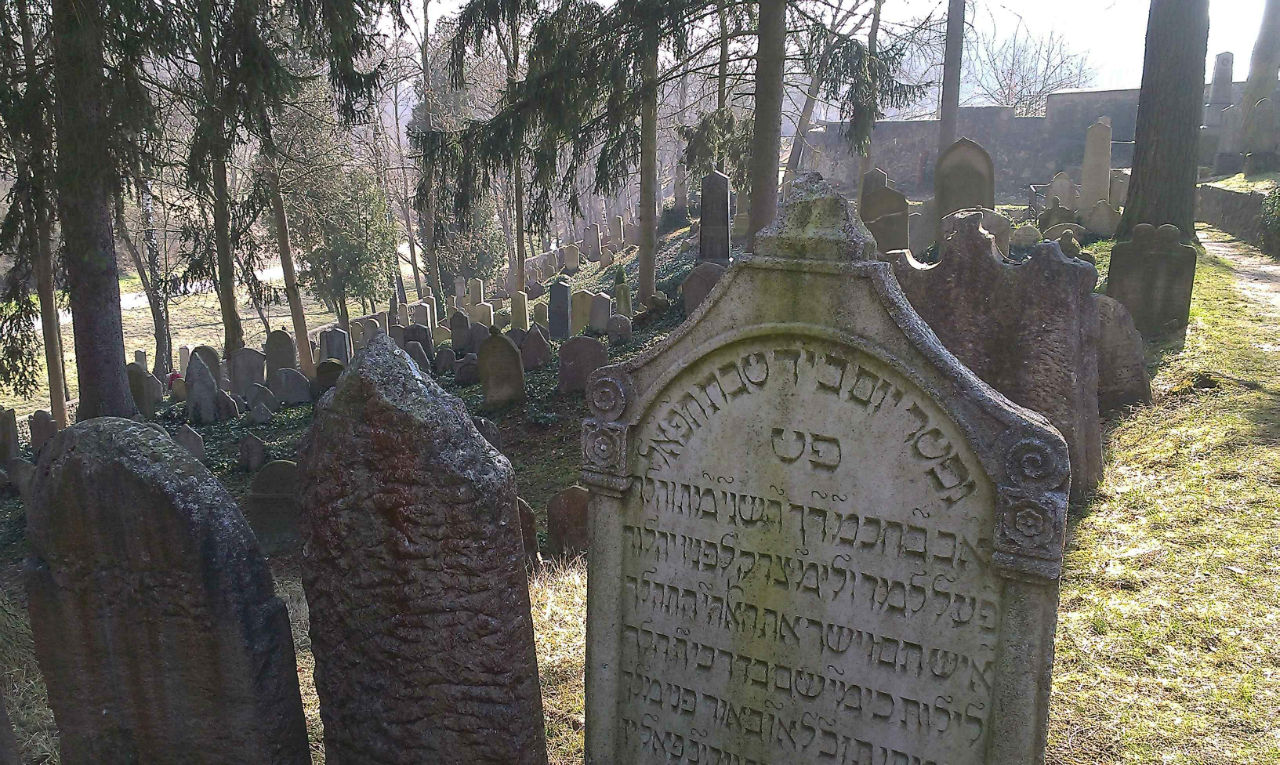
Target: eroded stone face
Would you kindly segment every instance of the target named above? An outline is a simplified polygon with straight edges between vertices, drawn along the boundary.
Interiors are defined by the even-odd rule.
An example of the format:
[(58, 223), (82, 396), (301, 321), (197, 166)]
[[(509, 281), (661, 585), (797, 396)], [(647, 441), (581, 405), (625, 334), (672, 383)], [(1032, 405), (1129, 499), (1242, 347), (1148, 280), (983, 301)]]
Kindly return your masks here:
[[(946, 353), (894, 286), (885, 264), (831, 255), (866, 251), (865, 240), (834, 242), (843, 199), (814, 186), (760, 242), (756, 255), (730, 268), (706, 305), (659, 347), (626, 364), (597, 370), (586, 393), (592, 416), (583, 425), (583, 480), (591, 491), (586, 761), (624, 765), (662, 761), (789, 763), (866, 762), (1024, 763), (1042, 760), (1068, 473), (1066, 446), (1045, 421), (997, 396)], [(806, 258), (805, 230), (815, 231), (814, 257)], [(812, 225), (827, 210), (837, 225)]]
[(1181, 232), (1174, 225), (1166, 224), (1157, 229), (1149, 224), (1138, 224), (1133, 230), (1131, 239), (1114, 244), (1108, 274), (1106, 294), (1122, 303), (1129, 312), (1138, 331), (1147, 339), (1184, 330), (1188, 322), (1196, 265), (1195, 248), (1180, 243)]
[(461, 402), (418, 373), (386, 336), (377, 336), (319, 405), (313, 428), (301, 452), (304, 557), (302, 561), (327, 758), (334, 762), (422, 763), (546, 763), (544, 729), (512, 466), (477, 431)]
[(222, 485), (180, 445), (147, 425), (117, 418), (98, 418), (63, 431), (46, 446), (36, 473), (28, 518), (28, 536), (32, 550), (26, 566), (26, 581), (37, 653), (59, 729), (62, 759), (67, 762), (171, 762), (180, 753), (201, 753), (225, 762), (310, 763), (288, 613), (274, 593), (272, 578), (247, 523)]

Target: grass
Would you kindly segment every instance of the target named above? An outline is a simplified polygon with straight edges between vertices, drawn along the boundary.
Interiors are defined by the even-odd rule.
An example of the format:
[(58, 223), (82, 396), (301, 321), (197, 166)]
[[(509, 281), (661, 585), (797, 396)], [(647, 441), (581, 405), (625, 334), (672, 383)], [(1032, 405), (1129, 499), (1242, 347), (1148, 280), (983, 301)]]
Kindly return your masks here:
[[(1106, 471), (1095, 500), (1071, 519), (1061, 596), (1047, 761), (1056, 765), (1111, 763), (1280, 763), (1280, 584), (1274, 576), (1280, 556), (1280, 343), (1274, 338), (1280, 320), (1238, 292), (1229, 263), (1210, 256), (1201, 256), (1187, 339), (1148, 347), (1157, 401), (1106, 423)], [(555, 765), (582, 762), (586, 567), (578, 560), (547, 564), (530, 575), (530, 591), (550, 757)], [(555, 393), (553, 370), (529, 374), (527, 406), (490, 414), (502, 431), (505, 451), (516, 466), (522, 493), (540, 515), (550, 494), (576, 478), (582, 398)], [(22, 505), (11, 497), (0, 507), (0, 620), (0, 656), (6, 700), (28, 762), (56, 762), (56, 737), (31, 649), (14, 565), (24, 554)], [(291, 610), (301, 685), (315, 761), (323, 762), (321, 727), (312, 676), (305, 598), (294, 559), (272, 560), (278, 592)], [(237, 424), (204, 428), (209, 465), (238, 496), (249, 478), (235, 466), (234, 444), (246, 429)], [(310, 420), (303, 406), (254, 431), (280, 455), (291, 450)], [(638, 333), (631, 344), (613, 349), (615, 361), (628, 357), (662, 338), (683, 315), (676, 302), (668, 319)], [(670, 286), (691, 263), (674, 237), (660, 277)], [(584, 288), (610, 285), (612, 275), (593, 266), (574, 279)], [(1108, 243), (1089, 245), (1106, 272)], [(455, 389), (472, 407), (478, 405), (478, 388)], [(621, 261), (630, 271), (634, 252)]]
[(1270, 172), (1250, 176), (1240, 173), (1222, 178), (1209, 182), (1210, 185), (1237, 192), (1256, 192), (1265, 194), (1280, 186), (1280, 172)]

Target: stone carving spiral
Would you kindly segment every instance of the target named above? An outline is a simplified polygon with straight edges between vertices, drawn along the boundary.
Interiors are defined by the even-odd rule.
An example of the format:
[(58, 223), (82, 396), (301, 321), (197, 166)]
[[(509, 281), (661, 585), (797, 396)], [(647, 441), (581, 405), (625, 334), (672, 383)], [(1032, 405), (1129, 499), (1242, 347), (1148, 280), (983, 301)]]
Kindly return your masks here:
[(613, 421), (618, 419), (626, 408), (628, 396), (626, 386), (623, 381), (611, 375), (596, 373), (593, 378), (588, 388), (588, 405), (594, 416), (603, 421)]
[(1005, 466), (1010, 480), (1019, 485), (1031, 487), (1050, 488), (1057, 486), (1065, 477), (1065, 467), (1062, 463), (1059, 455), (1052, 445), (1038, 438), (1026, 437), (1020, 439), (1006, 451)]

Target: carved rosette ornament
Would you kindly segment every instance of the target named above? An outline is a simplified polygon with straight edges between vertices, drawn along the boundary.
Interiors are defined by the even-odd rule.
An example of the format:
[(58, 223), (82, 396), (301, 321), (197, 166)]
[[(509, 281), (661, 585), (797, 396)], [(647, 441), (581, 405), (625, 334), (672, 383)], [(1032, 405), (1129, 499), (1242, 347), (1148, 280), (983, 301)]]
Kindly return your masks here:
[(600, 488), (622, 491), (628, 486), (627, 476), (628, 424), (620, 421), (632, 397), (630, 376), (618, 365), (598, 369), (590, 376), (586, 392), (587, 404), (593, 416), (583, 422), (582, 440), (583, 458), (583, 480)]
[(1064, 444), (1025, 434), (1017, 434), (1004, 440), (1012, 443), (1003, 452), (1004, 479), (999, 486), (993, 562), (1010, 576), (1056, 580), (1060, 575), (1065, 534), (1069, 464)]

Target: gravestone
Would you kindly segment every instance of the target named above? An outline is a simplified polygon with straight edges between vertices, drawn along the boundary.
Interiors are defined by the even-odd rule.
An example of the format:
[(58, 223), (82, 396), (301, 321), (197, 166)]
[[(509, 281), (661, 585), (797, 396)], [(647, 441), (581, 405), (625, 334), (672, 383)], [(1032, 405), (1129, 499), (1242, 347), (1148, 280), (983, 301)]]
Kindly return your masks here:
[(1210, 95), (1207, 112), (1212, 113), (1219, 113), (1234, 102), (1233, 74), (1234, 64), (1234, 55), (1230, 51), (1216, 54), (1211, 83)]
[(477, 356), (477, 369), (484, 395), (482, 407), (487, 410), (501, 408), (525, 401), (525, 389), (524, 368), (519, 348), (508, 338), (500, 333), (494, 332), (480, 344)]
[(274, 460), (261, 466), (252, 479), (249, 491), (245, 498), (245, 517), (252, 528), (263, 552), (272, 555), (293, 551), (300, 547), (299, 526), (300, 507), (299, 503), (300, 485), (296, 463), (288, 460)]
[(941, 220), (950, 213), (960, 209), (977, 208), (995, 209), (994, 186), (994, 167), (990, 156), (982, 146), (966, 138), (960, 138), (938, 158), (935, 170), (934, 183), (935, 192), (933, 213), (935, 231), (941, 233)]
[(1257, 102), (1243, 122), (1242, 135), (1244, 158), (1243, 170), (1246, 175), (1253, 175), (1274, 171), (1280, 164), (1277, 158), (1277, 153), (1280, 149), (1280, 114), (1272, 98), (1263, 98)]
[(219, 388), (224, 390), (227, 389), (227, 380), (223, 373), (221, 357), (216, 350), (209, 346), (202, 345), (196, 347), (193, 351), (193, 355), (200, 357), (206, 368)]
[[(598, 258), (601, 252), (601, 232), (599, 224), (593, 224), (587, 226), (584, 244), (584, 250), (588, 258), (594, 257)], [(704, 201), (705, 199), (705, 184), (704, 186)]]
[(194, 759), (225, 762), (310, 763), (310, 757), (288, 612), (274, 593), (272, 576), (232, 496), (199, 461), (166, 435), (146, 425), (117, 418), (95, 418), (60, 432), (42, 454), (29, 505), (27, 536), (31, 549), (24, 572), (36, 652), (59, 730), (63, 763), (173, 762)]
[(469, 305), (473, 306), (485, 301), (485, 291), (483, 281), (477, 278), (473, 278), (467, 281), (468, 290), (467, 295)]
[(247, 407), (252, 411), (259, 404), (263, 404), (270, 412), (277, 412), (281, 407), (281, 402), (268, 387), (260, 384), (255, 384), (251, 389), (245, 398)]
[(1082, 174), (1080, 209), (1091, 210), (1098, 201), (1103, 201), (1110, 205), (1111, 144), (1112, 136), (1112, 128), (1109, 123), (1098, 121), (1091, 125), (1086, 132), (1085, 147)]
[(406, 344), (405, 351), (421, 370), (428, 371), (432, 369), (431, 360), (420, 342), (415, 341), (411, 341)]
[(440, 346), (445, 343), (452, 343), (452, 334), (449, 328), (441, 324), (439, 324), (431, 329), (433, 342), (434, 346)]
[(125, 366), (131, 394), (139, 413), (149, 419), (155, 417), (156, 405), (162, 401), (164, 388), (163, 384), (141, 365), (133, 362)]
[(1112, 249), (1105, 294), (1121, 302), (1131, 315), (1134, 325), (1144, 338), (1150, 340), (1165, 334), (1183, 331), (1187, 326), (1196, 267), (1196, 250), (1180, 242), (1181, 234), (1176, 226), (1165, 224), (1157, 229), (1149, 224), (1137, 224), (1130, 240), (1118, 242)]
[(438, 352), (434, 361), (434, 371), (437, 376), (446, 373), (453, 374), (457, 360), (455, 353), (452, 349), (447, 347), (442, 349)]
[(238, 448), (238, 459), (240, 468), (252, 473), (258, 471), (268, 460), (266, 444), (256, 435), (248, 434), (239, 441)]
[(185, 379), (187, 387), (186, 406), (186, 418), (191, 425), (205, 425), (214, 423), (224, 419), (219, 407), (220, 391), (198, 347), (190, 359)]
[(419, 324), (412, 324), (404, 329), (405, 350), (410, 344), (415, 342), (420, 345), (424, 354), (429, 358), (434, 355), (434, 344), (431, 330), (428, 326)]
[(469, 353), (457, 359), (454, 366), (455, 382), (460, 386), (468, 386), (473, 385), (479, 382), (478, 361), (478, 356), (474, 353)]
[(1056, 195), (1051, 198), (1049, 206), (1038, 216), (1037, 225), (1043, 231), (1048, 231), (1057, 226), (1067, 223), (1075, 223), (1076, 215), (1074, 211), (1063, 206), (1062, 200)]
[(703, 301), (726, 271), (726, 267), (713, 263), (705, 263), (694, 268), (687, 276), (681, 286), (681, 291), (686, 315), (691, 315)]
[(253, 348), (244, 347), (233, 352), (228, 360), (228, 371), (231, 394), (247, 398), (253, 384), (262, 385), (265, 381), (265, 354)]
[(205, 450), (203, 438), (200, 434), (188, 425), (182, 424), (175, 432), (173, 437), (176, 443), (181, 446), (197, 460), (202, 460), (205, 455)]
[(861, 198), (864, 203), (866, 194), (872, 191), (889, 187), (889, 181), (887, 173), (883, 170), (877, 167), (862, 175)]
[(517, 497), (517, 510), (520, 523), (521, 534), (527, 565), (535, 565), (539, 559), (539, 544), (536, 529), (536, 517), (528, 503), (522, 498)]
[(1042, 229), (1042, 235), (1043, 239), (1048, 240), (1057, 241), (1064, 232), (1070, 231), (1078, 239), (1084, 235), (1085, 231), (1084, 227), (1075, 223), (1061, 223), (1046, 229)]
[(533, 316), (532, 323), (539, 325), (549, 330), (549, 313), (547, 303), (538, 303), (533, 306)]
[(516, 291), (512, 293), (511, 322), (512, 327), (523, 331), (527, 331), (530, 325), (528, 308), (527, 295), (524, 291)]
[(1011, 235), (1011, 248), (1019, 250), (1025, 250), (1030, 248), (1036, 244), (1042, 239), (1040, 230), (1033, 225), (1029, 224), (1025, 224), (1014, 229)]
[(393, 324), (388, 329), (387, 333), (392, 339), (395, 344), (402, 349), (404, 348), (404, 335), (405, 325)]
[(589, 326), (592, 305), (594, 294), (585, 290), (577, 290), (571, 295), (569, 335), (577, 335)]
[(271, 379), (270, 389), (282, 406), (289, 406), (310, 403), (312, 399), (310, 382), (305, 375), (295, 369), (283, 368), (276, 372), (275, 376)]
[[(265, 380), (269, 382), (274, 379), (276, 371), (282, 369), (298, 369), (298, 360), (297, 347), (292, 335), (283, 330), (274, 330), (268, 334), (265, 344)], [(353, 328), (359, 325), (353, 324)]]
[(39, 450), (57, 433), (57, 425), (50, 413), (44, 410), (38, 410), (30, 416), (28, 420), (30, 435), (30, 439), (32, 451), (38, 454)]
[(494, 324), (494, 307), (492, 303), (485, 302), (472, 305), (468, 310), (468, 317), (473, 325), (480, 325), (487, 328)]
[(1072, 212), (1079, 210), (1080, 193), (1076, 185), (1066, 172), (1059, 172), (1054, 176), (1045, 192), (1047, 202), (1056, 196), (1060, 202), (1060, 206)]
[(480, 346), (488, 337), (490, 333), (490, 327), (479, 323), (471, 323), (469, 331), (469, 335), (467, 343), (467, 352), (473, 354), (478, 352)]
[(1120, 169), (1114, 169), (1111, 175), (1110, 200), (1111, 204), (1122, 209), (1127, 203), (1130, 175), (1128, 170)]
[[(344, 364), (348, 363), (350, 359), (350, 349), (348, 333), (336, 327), (320, 332), (320, 360), (334, 359)], [(389, 327), (390, 324), (379, 324), (383, 327)]]
[(170, 384), (170, 398), (173, 403), (182, 403), (186, 401), (186, 396), (187, 392), (185, 379), (180, 378), (174, 378)]
[(553, 339), (567, 339), (570, 335), (570, 289), (568, 283), (561, 281), (557, 281), (550, 284), (549, 307), (549, 329)]
[(0, 409), (0, 470), (10, 461), (20, 457), (16, 410), (12, 409)]
[[(1010, 253), (1012, 233), (1012, 224), (1010, 220), (995, 210), (984, 208), (977, 208), (968, 212), (980, 212), (982, 217), (981, 226), (994, 238), (997, 249), (1001, 255), (1007, 257)], [(955, 222), (958, 218), (953, 214), (943, 219), (941, 226), (943, 241), (953, 233)]]
[(527, 371), (545, 366), (551, 359), (552, 349), (547, 337), (543, 332), (538, 330), (535, 324), (535, 329), (527, 332), (520, 345), (520, 354), (523, 369)]
[(619, 314), (615, 314), (609, 317), (607, 325), (607, 333), (610, 345), (629, 343), (631, 340), (633, 332), (632, 321), (627, 317)]
[(349, 322), (349, 336), (353, 349), (357, 352), (365, 347), (370, 333), (367, 332), (365, 323), (361, 319), (356, 319)]
[(588, 512), (589, 492), (581, 486), (573, 485), (557, 493), (548, 503), (547, 513), (548, 549), (552, 555), (569, 557), (588, 552)]
[(1070, 455), (1073, 499), (1083, 499), (1095, 488), (1101, 474), (1101, 436), (1097, 402), (1098, 371), (1096, 366), (1098, 321), (1092, 294), (1098, 275), (1092, 265), (1065, 257), (1055, 242), (1037, 244), (1026, 259), (1016, 264), (1003, 259), (973, 210), (949, 215), (945, 226), (953, 232), (940, 245), (938, 263), (925, 265), (901, 253), (891, 261), (900, 286), (917, 313), (928, 323), (944, 346), (977, 376), (1016, 403), (1046, 416), (1067, 441)]
[(712, 262), (727, 266), (729, 262), (730, 238), (730, 218), (729, 209), (730, 189), (729, 178), (725, 174), (714, 171), (702, 179), (701, 216), (699, 227), (699, 260)]
[(191, 349), (187, 346), (184, 345), (179, 348), (179, 370), (181, 375), (185, 377), (191, 353)]
[(860, 217), (874, 236), (880, 251), (888, 251), (909, 248), (909, 205), (905, 196), (897, 191), (883, 186), (869, 191), (864, 188), (861, 199)]
[(471, 322), (467, 315), (461, 311), (456, 311), (450, 316), (449, 325), (452, 344), (456, 355), (468, 353), (471, 334)]
[(1065, 257), (1080, 259), (1091, 264), (1096, 265), (1096, 261), (1092, 255), (1083, 252), (1077, 240), (1074, 231), (1066, 228), (1056, 240)]
[(840, 196), (810, 175), (795, 181), (778, 226), (760, 232), (754, 258), (731, 267), (711, 306), (649, 354), (596, 372), (586, 396), (593, 416), (583, 423), (583, 481), (591, 493), (586, 686), (586, 762), (633, 765), (683, 751), (688, 762), (821, 763), (1034, 763), (1043, 759), (1066, 505), (1068, 455), (1060, 437), (1037, 415), (1012, 405), (961, 367), (916, 317), (895, 286), (888, 265), (868, 261), (875, 248)]
[(612, 299), (607, 293), (600, 292), (592, 295), (589, 310), (588, 326), (593, 333), (604, 334), (608, 331), (609, 318), (612, 314)]
[(1095, 295), (1099, 316), (1098, 369), (1098, 395), (1100, 411), (1105, 413), (1128, 406), (1153, 402), (1150, 382), (1145, 366), (1145, 352), (1142, 338), (1124, 305), (1106, 295)]
[(430, 377), (415, 373), (406, 355), (385, 338), (375, 338), (330, 397), (319, 404), (311, 433), (301, 448), (303, 569), (327, 762), (546, 764), (544, 725), (512, 465), (478, 433), (461, 401), (445, 392)]
[(1099, 199), (1092, 208), (1086, 210), (1081, 217), (1081, 222), (1089, 233), (1099, 237), (1106, 238), (1114, 237), (1121, 218), (1120, 211), (1111, 207), (1107, 201)]
[(562, 343), (559, 353), (558, 388), (561, 393), (579, 392), (584, 390), (591, 373), (608, 362), (608, 353), (606, 347), (597, 339), (586, 336), (575, 336)]
[(618, 314), (629, 318), (634, 315), (631, 288), (626, 282), (615, 284), (614, 291), (614, 296)]
[(1233, 105), (1222, 110), (1219, 129), (1220, 135), (1218, 149), (1213, 169), (1214, 175), (1231, 175), (1241, 172), (1243, 165), (1243, 119), (1240, 107)]
[[(562, 267), (566, 274), (572, 275), (577, 273), (580, 267), (581, 256), (579, 248), (573, 244), (568, 244), (563, 247), (561, 251), (563, 256), (564, 263)], [(588, 261), (592, 256), (588, 254)], [(596, 255), (597, 261), (600, 255)]]
[(333, 359), (325, 359), (316, 365), (316, 377), (311, 383), (311, 397), (313, 401), (317, 401), (329, 390), (334, 387), (346, 367), (343, 363)]

